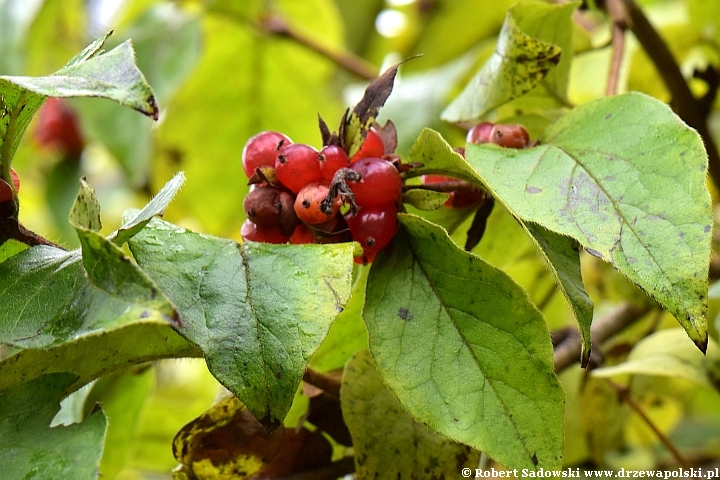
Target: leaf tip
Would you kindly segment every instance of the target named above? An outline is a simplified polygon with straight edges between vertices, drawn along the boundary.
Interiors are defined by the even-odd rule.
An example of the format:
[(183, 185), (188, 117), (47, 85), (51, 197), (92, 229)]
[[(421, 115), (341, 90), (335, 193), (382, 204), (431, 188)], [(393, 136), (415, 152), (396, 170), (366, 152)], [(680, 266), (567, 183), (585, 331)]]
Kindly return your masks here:
[(700, 351), (705, 355), (707, 352), (708, 340), (707, 333), (705, 333), (704, 340), (700, 341), (700, 340), (693, 339), (693, 341)]
[(159, 108), (155, 99), (154, 95), (149, 95), (151, 96), (147, 99), (147, 103), (149, 107), (149, 112), (144, 112), (149, 116), (155, 121), (157, 121), (159, 117)]

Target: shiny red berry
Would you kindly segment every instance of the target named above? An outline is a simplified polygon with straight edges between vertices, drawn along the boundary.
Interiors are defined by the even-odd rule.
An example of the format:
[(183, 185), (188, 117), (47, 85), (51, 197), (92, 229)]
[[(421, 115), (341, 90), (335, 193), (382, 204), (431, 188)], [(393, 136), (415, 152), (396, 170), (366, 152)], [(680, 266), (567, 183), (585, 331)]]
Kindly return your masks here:
[(268, 166), (273, 167), (278, 154), (283, 148), (293, 144), (292, 140), (284, 134), (271, 131), (264, 131), (250, 138), (245, 145), (242, 152), (242, 160), (243, 168), (248, 178), (252, 177), (255, 172), (256, 168)]
[(323, 181), (329, 184), (333, 179), (336, 172), (341, 168), (345, 168), (349, 166), (349, 160), (345, 151), (337, 145), (328, 145), (323, 147), (319, 153), (320, 168)]
[(498, 124), (493, 127), (490, 136), (490, 142), (502, 147), (519, 149), (529, 146), (530, 142), (530, 137), (528, 132), (523, 125), (515, 124), (510, 124), (502, 125)]
[(283, 149), (278, 155), (274, 163), (277, 179), (286, 187), (297, 194), (303, 187), (309, 183), (322, 181), (322, 175), (317, 150), (310, 146), (303, 144), (294, 144)]
[(347, 183), (354, 195), (354, 200), (357, 205), (362, 206), (376, 205), (390, 203), (397, 201), (402, 192), (402, 179), (397, 169), (388, 161), (378, 158), (364, 158), (352, 164), (351, 169), (363, 176), (360, 181), (348, 181)]
[(397, 211), (395, 203), (367, 206), (362, 206), (356, 214), (349, 214), (345, 216), (349, 228), (353, 239), (361, 244), (364, 250), (378, 250), (389, 244), (395, 233), (397, 222), (396, 215)]
[(382, 157), (385, 153), (385, 149), (383, 141), (379, 134), (375, 130), (371, 128), (368, 132), (364, 141), (361, 147), (351, 160), (351, 163), (355, 162), (363, 158), (367, 158), (372, 157), (377, 158)]
[(282, 244), (287, 242), (289, 238), (281, 233), (279, 226), (261, 227), (246, 219), (241, 228), (241, 235), (244, 241), (249, 241), (276, 244)]
[(483, 122), (472, 127), (468, 132), (466, 139), (467, 143), (481, 144), (490, 142), (491, 132), (495, 124), (488, 122)]

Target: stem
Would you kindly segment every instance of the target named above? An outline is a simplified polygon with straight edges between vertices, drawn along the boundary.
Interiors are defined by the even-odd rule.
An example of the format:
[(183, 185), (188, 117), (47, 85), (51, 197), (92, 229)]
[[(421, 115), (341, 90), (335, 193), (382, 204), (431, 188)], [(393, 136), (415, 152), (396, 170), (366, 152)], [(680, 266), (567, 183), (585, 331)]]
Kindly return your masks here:
[(377, 78), (378, 74), (378, 69), (363, 59), (347, 51), (334, 51), (317, 42), (313, 39), (305, 35), (296, 29), (280, 16), (270, 14), (265, 16), (260, 19), (259, 24), (260, 30), (291, 39), (329, 59), (349, 71), (367, 80), (373, 80)]
[(418, 185), (404, 185), (403, 190), (404, 192), (415, 189), (416, 190), (426, 190), (444, 193), (460, 191), (469, 191), (473, 190), (477, 192), (480, 188), (468, 182), (461, 180), (451, 180), (437, 183)]
[(16, 125), (16, 121), (25, 106), (25, 98), (27, 92), (23, 92), (19, 97), (15, 108), (11, 113), (6, 106), (4, 96), (0, 97), (0, 118), (7, 115), (9, 117), (5, 137), (3, 141), (2, 150), (0, 150), (0, 164), (2, 168), (0, 172), (0, 178), (8, 183), (14, 191), (14, 187), (12, 181), (10, 172), (11, 164), (11, 152), (14, 141)]
[(608, 0), (607, 7), (613, 21), (612, 40), (612, 57), (606, 92), (606, 96), (612, 96), (616, 94), (623, 57), (625, 41), (625, 32), (627, 29), (627, 25), (624, 20), (625, 16), (625, 10), (620, 0)]
[(4, 219), (0, 219), (0, 246), (8, 239), (13, 239), (31, 247), (36, 246), (43, 245), (65, 250), (64, 248), (34, 232), (24, 227), (13, 217), (9, 217)]
[(625, 22), (636, 37), (655, 66), (672, 96), (671, 107), (687, 124), (698, 132), (705, 142), (709, 163), (709, 174), (716, 186), (720, 188), (720, 155), (707, 126), (706, 119), (701, 113), (701, 106), (690, 90), (673, 56), (668, 47), (634, 0), (621, 0), (624, 7)]
[(610, 379), (606, 379), (610, 385), (614, 388), (622, 400), (626, 402), (645, 422), (683, 468), (689, 469), (692, 467), (687, 460), (683, 457), (679, 451), (664, 433), (660, 431), (654, 423), (645, 412), (642, 407), (632, 396), (628, 388), (621, 385), (615, 382)]
[[(627, 302), (623, 302), (606, 315), (593, 321), (591, 328), (591, 336), (593, 343), (599, 345), (639, 319), (651, 310), (648, 306), (639, 307)], [(581, 355), (581, 340), (578, 332), (572, 332), (575, 333), (561, 342), (555, 347), (554, 358), (555, 370), (558, 374), (579, 360)]]
[(336, 379), (328, 375), (316, 371), (310, 368), (307, 368), (303, 376), (303, 380), (308, 383), (324, 391), (328, 394), (337, 398), (340, 396), (340, 382)]

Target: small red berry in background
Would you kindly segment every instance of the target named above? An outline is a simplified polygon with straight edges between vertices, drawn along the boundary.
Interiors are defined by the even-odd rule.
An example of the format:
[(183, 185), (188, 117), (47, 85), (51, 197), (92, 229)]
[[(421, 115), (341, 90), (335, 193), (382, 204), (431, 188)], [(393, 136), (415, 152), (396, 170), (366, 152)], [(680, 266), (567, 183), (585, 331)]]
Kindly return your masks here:
[(483, 122), (472, 127), (468, 132), (466, 139), (467, 143), (481, 144), (490, 142), (491, 134), (494, 124), (489, 122)]
[(528, 132), (524, 126), (517, 124), (508, 124), (504, 125), (498, 124), (492, 128), (490, 135), (490, 142), (503, 147), (520, 149), (529, 146), (530, 142), (530, 137)]
[(38, 120), (34, 134), (35, 139), (43, 147), (56, 149), (65, 156), (79, 156), (84, 148), (84, 141), (77, 114), (64, 100), (50, 97), (46, 100), (40, 109)]
[(252, 137), (245, 145), (242, 152), (242, 162), (243, 168), (248, 178), (252, 177), (255, 172), (256, 168), (268, 166), (273, 167), (278, 154), (284, 148), (293, 144), (292, 140), (284, 134), (271, 131), (264, 131)]
[(368, 132), (363, 144), (359, 150), (350, 161), (353, 163), (361, 159), (370, 157), (379, 158), (385, 154), (385, 149), (383, 141), (379, 134), (375, 130), (371, 128)]
[(388, 161), (378, 158), (363, 158), (352, 164), (351, 169), (362, 175), (361, 181), (348, 181), (348, 185), (353, 193), (355, 203), (360, 206), (384, 204), (394, 202), (401, 196), (402, 190), (402, 179), (397, 169)]
[(296, 194), (306, 185), (313, 182), (321, 182), (322, 176), (318, 155), (318, 151), (312, 147), (304, 144), (294, 144), (282, 149), (275, 160), (275, 172), (278, 179), (284, 186)]

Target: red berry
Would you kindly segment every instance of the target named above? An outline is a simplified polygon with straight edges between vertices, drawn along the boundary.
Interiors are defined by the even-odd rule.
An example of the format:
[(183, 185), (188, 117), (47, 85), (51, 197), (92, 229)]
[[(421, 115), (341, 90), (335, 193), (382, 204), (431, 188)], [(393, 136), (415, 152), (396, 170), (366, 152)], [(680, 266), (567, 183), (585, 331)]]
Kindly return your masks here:
[(321, 149), (319, 156), (320, 168), (323, 181), (329, 184), (333, 179), (335, 174), (340, 168), (344, 168), (349, 166), (349, 160), (345, 151), (337, 145), (327, 145)]
[(351, 160), (351, 163), (355, 162), (363, 158), (367, 158), (372, 157), (377, 158), (382, 157), (385, 153), (385, 149), (383, 141), (379, 134), (375, 130), (371, 128), (368, 132), (364, 141), (361, 147)]
[(321, 211), (320, 206), (321, 202), (325, 199), (329, 192), (329, 187), (323, 184), (314, 182), (307, 185), (301, 189), (296, 198), (294, 205), (295, 212), (300, 220), (308, 224), (313, 225), (321, 224), (329, 220), (338, 213), (341, 203), (340, 197), (336, 197), (333, 203), (331, 213), (327, 214)]
[[(479, 189), (472, 188), (471, 188), (448, 192), (450, 196), (443, 206), (458, 209), (468, 207), (477, 203), (482, 199), (482, 193)], [(439, 175), (422, 175), (422, 185), (428, 185), (447, 182), (458, 181), (455, 178)]]
[(502, 125), (498, 124), (493, 127), (490, 137), (490, 142), (506, 148), (524, 148), (528, 146), (530, 142), (529, 134), (523, 125), (515, 124), (510, 124)]
[(241, 228), (241, 235), (244, 241), (248, 241), (278, 244), (282, 244), (287, 242), (289, 238), (282, 234), (278, 226), (265, 227), (261, 227), (246, 219)]
[(13, 198), (13, 194), (12, 187), (7, 183), (4, 180), (0, 179), (0, 204)]
[(274, 188), (267, 186), (257, 186), (253, 185), (243, 201), (243, 207), (248, 220), (260, 226), (270, 226), (277, 225), (281, 205), (278, 198), (280, 191)]
[(79, 156), (84, 147), (84, 141), (77, 115), (73, 109), (63, 100), (51, 97), (46, 100), (40, 109), (37, 125), (34, 134), (36, 140), (43, 147), (58, 149), (64, 156)]
[(250, 138), (245, 145), (242, 152), (242, 162), (244, 170), (249, 179), (255, 172), (256, 168), (267, 166), (274, 166), (279, 151), (293, 143), (291, 139), (285, 135), (281, 133), (270, 131), (264, 131)]
[(12, 182), (14, 186), (15, 192), (19, 192), (20, 188), (20, 180), (18, 175), (16, 171), (11, 167), (10, 171)]
[(468, 132), (466, 139), (467, 143), (481, 144), (490, 142), (491, 132), (494, 124), (489, 122), (483, 122), (472, 127)]
[(315, 243), (315, 238), (309, 228), (304, 224), (299, 224), (296, 228), (291, 236), (290, 235), (289, 242), (292, 244), (306, 244)]
[(283, 149), (276, 158), (274, 165), (277, 178), (282, 184), (296, 194), (306, 185), (313, 182), (320, 182), (322, 178), (317, 150), (310, 146), (303, 144), (294, 144)]
[(392, 239), (395, 233), (397, 223), (396, 216), (397, 211), (395, 202), (381, 205), (365, 206), (361, 207), (355, 215), (349, 214), (345, 217), (353, 239), (361, 244), (364, 250), (378, 250), (386, 246)]
[(401, 196), (402, 190), (402, 179), (397, 169), (389, 162), (385, 160), (377, 158), (364, 158), (352, 164), (351, 169), (361, 174), (363, 178), (359, 181), (348, 181), (347, 183), (354, 195), (354, 200), (357, 205), (362, 206), (377, 205), (395, 202)]

